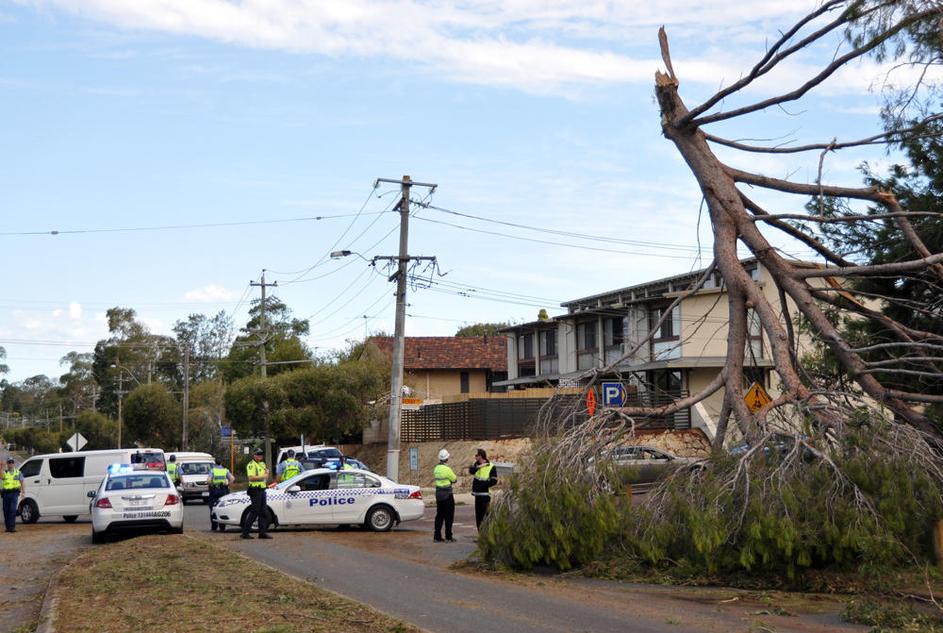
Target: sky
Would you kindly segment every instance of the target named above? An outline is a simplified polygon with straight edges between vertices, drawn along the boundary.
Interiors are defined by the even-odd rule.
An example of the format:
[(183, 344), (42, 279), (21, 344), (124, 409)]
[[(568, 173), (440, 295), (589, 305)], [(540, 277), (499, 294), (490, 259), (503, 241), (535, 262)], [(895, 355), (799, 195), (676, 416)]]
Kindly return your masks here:
[[(407, 336), (450, 335), (464, 324), (486, 321), (532, 321), (542, 307), (558, 315), (561, 302), (702, 267), (710, 260), (711, 233), (694, 178), (672, 145), (662, 137), (653, 91), (654, 72), (661, 67), (656, 29), (665, 24), (683, 99), (692, 106), (748, 71), (779, 31), (787, 28), (815, 3), (786, 0), (731, 1), (343, 0), (0, 0), (0, 242), (7, 270), (0, 305), (0, 340), (13, 381), (42, 373), (55, 377), (66, 371), (58, 360), (70, 350), (88, 351), (107, 334), (104, 311), (113, 306), (132, 307), (154, 333), (164, 333), (189, 314), (228, 311), (241, 327), (263, 268), (275, 294), (312, 327), (308, 345), (321, 355), (372, 332), (393, 330), (393, 288), (382, 265), (371, 269), (364, 260), (397, 253), (397, 186), (374, 182), (408, 175), (437, 189), (413, 188), (413, 197), (438, 208), (415, 206), (409, 229), (409, 254), (437, 257), (437, 270), (416, 269), (436, 285), (409, 288)], [(867, 61), (853, 66), (795, 107), (775, 108), (710, 130), (732, 138), (768, 138), (805, 143), (864, 137), (881, 129), (877, 115), (885, 69)], [(759, 99), (799, 83), (834, 53), (837, 41), (801, 56), (724, 107)], [(743, 155), (718, 150), (722, 160), (772, 176), (814, 182), (819, 157)], [(863, 159), (880, 170), (892, 157), (873, 151), (829, 156), (822, 173), (833, 184), (860, 184), (857, 168)], [(776, 212), (798, 212), (801, 202), (761, 197)], [(807, 257), (801, 247), (776, 238), (783, 251)], [(332, 260), (327, 254), (342, 248), (356, 255)]]

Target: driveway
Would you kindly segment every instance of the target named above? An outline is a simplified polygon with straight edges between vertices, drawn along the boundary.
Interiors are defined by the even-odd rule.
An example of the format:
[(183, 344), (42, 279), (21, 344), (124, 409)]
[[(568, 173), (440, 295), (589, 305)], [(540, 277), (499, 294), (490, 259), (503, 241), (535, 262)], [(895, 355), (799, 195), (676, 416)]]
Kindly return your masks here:
[(735, 590), (665, 587), (546, 575), (491, 574), (453, 567), (474, 553), (476, 530), (471, 506), (457, 506), (455, 531), (457, 544), (432, 543), (433, 508), (428, 509), (424, 520), (407, 523), (390, 533), (376, 534), (356, 529), (275, 530), (273, 541), (241, 541), (235, 533), (211, 533), (206, 506), (188, 506), (185, 525), (189, 533), (219, 543), (299, 578), (305, 579), (435, 633), (479, 633), (483, 630), (529, 633), (548, 632), (610, 633), (614, 631), (662, 633), (753, 631), (763, 627), (780, 632), (822, 633), (836, 631), (862, 631), (867, 629), (842, 623), (837, 616), (841, 604), (825, 598), (806, 598), (800, 607), (790, 606), (786, 609), (799, 615), (773, 615), (775, 607)]

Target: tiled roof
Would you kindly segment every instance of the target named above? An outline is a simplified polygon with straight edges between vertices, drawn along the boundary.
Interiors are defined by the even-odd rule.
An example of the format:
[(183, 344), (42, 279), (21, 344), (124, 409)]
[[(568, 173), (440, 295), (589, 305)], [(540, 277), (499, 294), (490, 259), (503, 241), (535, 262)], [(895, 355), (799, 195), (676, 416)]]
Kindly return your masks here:
[[(405, 337), (404, 367), (406, 370), (439, 369), (487, 369), (500, 372), (507, 371), (507, 339), (503, 336), (481, 336), (477, 337)], [(389, 337), (371, 337), (371, 341), (382, 351), (388, 354), (392, 353), (393, 339)]]

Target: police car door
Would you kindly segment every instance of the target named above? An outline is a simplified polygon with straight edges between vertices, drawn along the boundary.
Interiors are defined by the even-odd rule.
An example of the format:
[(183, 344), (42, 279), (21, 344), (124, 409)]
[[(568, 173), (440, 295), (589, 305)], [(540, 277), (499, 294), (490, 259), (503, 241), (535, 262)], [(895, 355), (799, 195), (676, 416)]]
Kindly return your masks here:
[(292, 487), (296, 486), (300, 487), (300, 492), (279, 491), (282, 508), (280, 522), (286, 524), (332, 524), (332, 508), (331, 504), (333, 493), (331, 486), (332, 474), (322, 472), (312, 473), (297, 481)]
[(380, 481), (371, 476), (360, 471), (339, 471), (336, 477), (336, 499), (334, 509), (335, 522), (343, 524), (348, 523), (359, 523), (363, 521), (370, 506), (379, 499)]

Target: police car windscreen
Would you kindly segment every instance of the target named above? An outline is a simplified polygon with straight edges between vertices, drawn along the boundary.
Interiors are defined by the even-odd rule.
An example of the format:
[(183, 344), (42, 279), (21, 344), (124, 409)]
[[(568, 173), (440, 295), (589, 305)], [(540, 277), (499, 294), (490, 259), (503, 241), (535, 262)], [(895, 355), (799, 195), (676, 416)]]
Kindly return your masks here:
[(143, 489), (162, 488), (169, 488), (170, 484), (166, 477), (143, 473), (141, 474), (135, 474), (116, 476), (111, 477), (106, 484), (106, 491)]
[(212, 464), (207, 462), (208, 463), (187, 462), (179, 465), (180, 472), (184, 475), (205, 475), (209, 474), (212, 468)]

